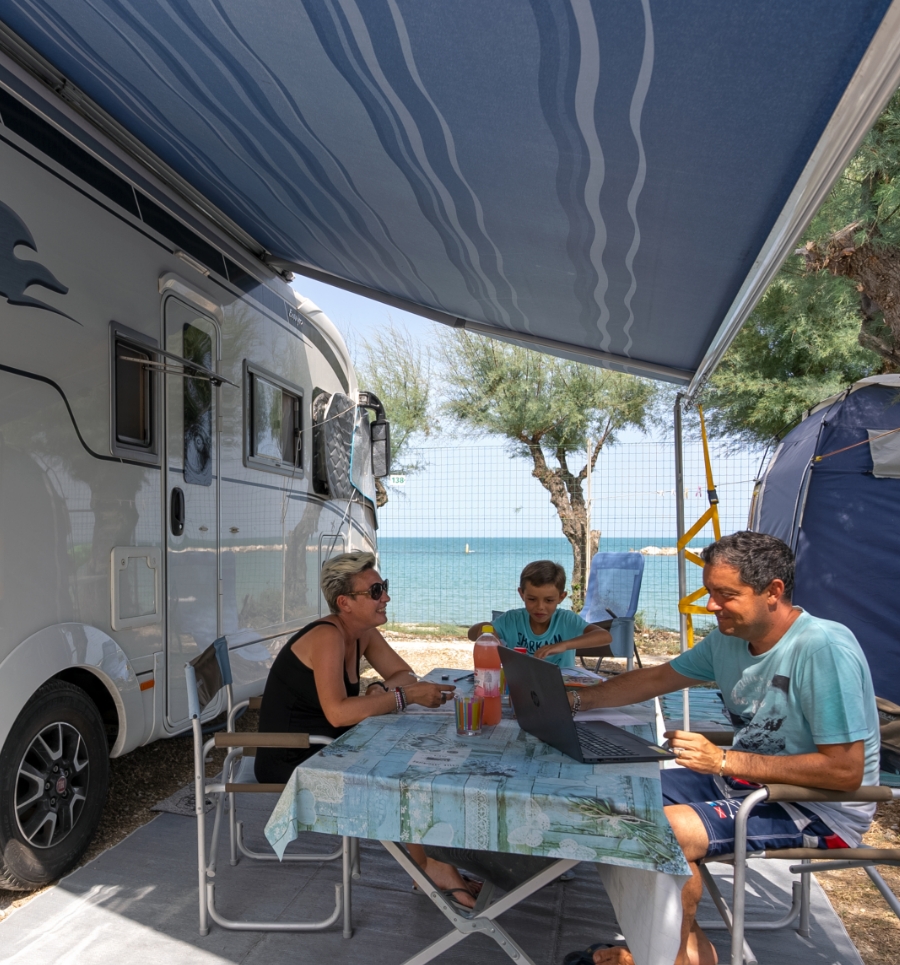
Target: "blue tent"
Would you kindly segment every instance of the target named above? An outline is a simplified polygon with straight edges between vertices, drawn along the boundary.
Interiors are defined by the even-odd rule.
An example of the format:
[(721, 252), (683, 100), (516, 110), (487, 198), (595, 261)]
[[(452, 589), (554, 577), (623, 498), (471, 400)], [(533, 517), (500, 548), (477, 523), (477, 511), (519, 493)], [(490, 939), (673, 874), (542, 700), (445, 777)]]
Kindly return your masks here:
[(817, 616), (850, 626), (867, 655), (877, 695), (900, 704), (900, 375), (868, 377), (814, 408), (781, 442), (758, 483), (750, 523), (751, 529), (771, 534), (788, 542), (797, 553), (797, 578), (794, 601)]

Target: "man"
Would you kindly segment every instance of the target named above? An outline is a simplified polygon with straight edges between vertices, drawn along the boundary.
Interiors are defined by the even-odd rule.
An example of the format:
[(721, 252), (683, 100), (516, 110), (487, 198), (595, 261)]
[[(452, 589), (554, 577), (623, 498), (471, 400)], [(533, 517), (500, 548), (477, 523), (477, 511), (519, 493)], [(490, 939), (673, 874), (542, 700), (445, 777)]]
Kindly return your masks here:
[[(736, 728), (733, 748), (726, 751), (696, 733), (677, 731), (666, 733), (680, 766), (662, 771), (664, 809), (693, 872), (682, 892), (683, 917), (681, 943), (675, 965), (715, 965), (716, 951), (694, 920), (702, 889), (697, 863), (702, 857), (733, 852), (734, 820), (742, 799), (760, 783), (780, 783), (847, 791), (879, 783), (878, 720), (870, 672), (854, 635), (842, 625), (816, 618), (791, 604), (795, 565), (790, 547), (772, 536), (740, 531), (703, 549), (704, 584), (709, 593), (708, 608), (719, 625), (691, 650), (661, 666), (633, 671), (570, 696), (574, 709), (621, 706), (708, 681), (716, 681)], [(838, 848), (858, 846), (874, 814), (874, 804), (763, 804), (754, 809), (748, 823), (748, 849), (799, 847)], [(633, 960), (624, 948), (601, 948), (593, 953), (593, 962), (629, 965)]]

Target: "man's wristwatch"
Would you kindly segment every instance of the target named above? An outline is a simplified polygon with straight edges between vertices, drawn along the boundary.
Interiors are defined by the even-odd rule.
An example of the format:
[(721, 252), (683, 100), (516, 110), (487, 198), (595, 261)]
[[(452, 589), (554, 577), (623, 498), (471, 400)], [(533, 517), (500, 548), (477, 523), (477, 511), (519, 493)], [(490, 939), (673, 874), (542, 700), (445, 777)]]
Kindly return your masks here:
[(573, 698), (572, 707), (572, 715), (573, 717), (580, 711), (581, 707), (581, 695), (577, 691), (573, 691), (572, 694)]

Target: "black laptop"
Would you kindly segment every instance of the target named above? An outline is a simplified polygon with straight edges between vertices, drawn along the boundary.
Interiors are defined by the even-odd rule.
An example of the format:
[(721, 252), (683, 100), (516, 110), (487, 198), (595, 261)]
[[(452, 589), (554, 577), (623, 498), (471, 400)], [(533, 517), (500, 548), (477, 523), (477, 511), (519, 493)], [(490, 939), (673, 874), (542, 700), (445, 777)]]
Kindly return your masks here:
[(501, 646), (499, 652), (517, 721), (523, 730), (576, 760), (586, 764), (660, 761), (674, 756), (671, 752), (611, 724), (601, 721), (574, 722), (561, 673), (556, 665)]

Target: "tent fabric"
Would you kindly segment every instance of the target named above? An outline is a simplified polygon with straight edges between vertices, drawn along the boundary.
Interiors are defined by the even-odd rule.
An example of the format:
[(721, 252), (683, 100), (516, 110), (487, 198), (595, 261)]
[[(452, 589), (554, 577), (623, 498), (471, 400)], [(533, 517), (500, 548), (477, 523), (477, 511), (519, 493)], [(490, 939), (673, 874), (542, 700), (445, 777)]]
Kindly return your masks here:
[(900, 479), (875, 477), (869, 437), (900, 427), (900, 390), (893, 376), (876, 381), (871, 379), (821, 406), (785, 437), (782, 448), (766, 469), (753, 528), (783, 538), (796, 549), (797, 568), (794, 601), (817, 616), (843, 623), (854, 632), (868, 659), (877, 695), (900, 704), (900, 539)]
[(0, 14), (4, 23), (274, 256), (430, 311), (484, 325), (492, 332), (532, 336), (663, 367), (686, 382), (702, 361), (886, 13), (890, 0), (819, 0), (816, 6), (772, 0), (744, 4), (697, 0), (687, 4), (630, 0), (461, 0), (452, 4), (414, 0), (181, 0), (7, 0)]

